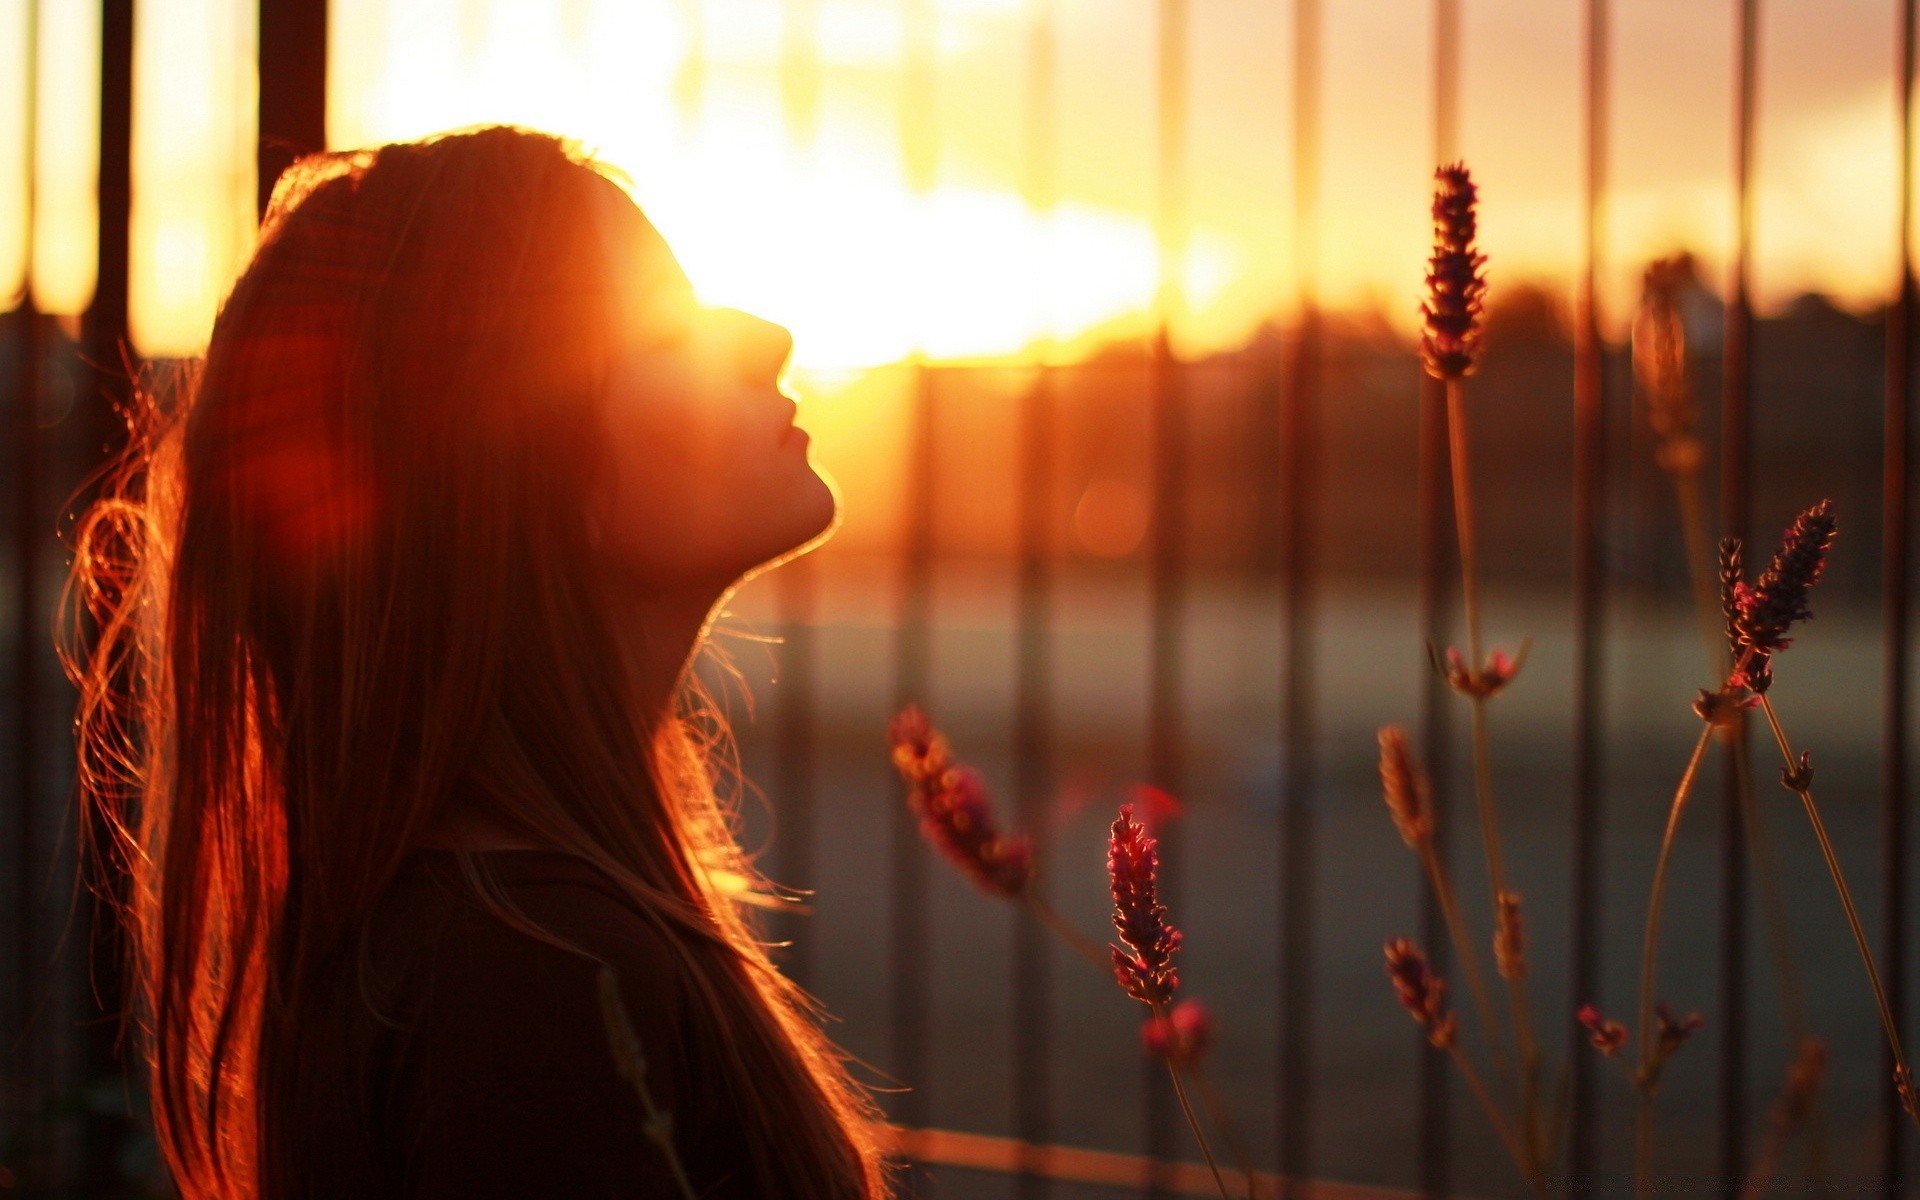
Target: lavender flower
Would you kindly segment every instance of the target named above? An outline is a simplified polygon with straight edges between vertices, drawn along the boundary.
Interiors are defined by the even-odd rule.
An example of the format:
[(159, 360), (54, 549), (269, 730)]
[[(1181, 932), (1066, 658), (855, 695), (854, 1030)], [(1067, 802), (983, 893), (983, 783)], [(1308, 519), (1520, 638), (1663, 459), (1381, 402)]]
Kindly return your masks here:
[(1486, 259), (1474, 247), (1477, 225), (1475, 210), (1477, 190), (1464, 163), (1440, 167), (1435, 176), (1438, 183), (1432, 207), (1435, 242), (1427, 276), (1428, 297), (1423, 306), (1422, 356), (1427, 372), (1439, 379), (1455, 379), (1473, 373), (1480, 347), (1480, 320), (1486, 281), (1480, 271)]
[(1676, 1018), (1664, 1002), (1656, 1005), (1656, 1042), (1654, 1053), (1656, 1063), (1665, 1063), (1695, 1032), (1704, 1027), (1705, 1020), (1698, 1012), (1690, 1013), (1685, 1018)]
[(1439, 1048), (1450, 1048), (1457, 1038), (1457, 1017), (1444, 1007), (1444, 981), (1432, 972), (1425, 955), (1408, 939), (1400, 938), (1385, 943), (1386, 971), (1394, 985), (1400, 1003), (1426, 1032), (1430, 1044)]
[(1151, 1056), (1167, 1058), (1182, 1068), (1197, 1065), (1211, 1047), (1214, 1038), (1216, 1023), (1209, 1009), (1199, 1001), (1185, 1000), (1177, 1004), (1167, 1016), (1149, 1016), (1142, 1024), (1141, 1032), (1143, 1047)]
[(904, 779), (910, 784), (923, 784), (936, 781), (951, 767), (949, 746), (944, 736), (934, 729), (927, 715), (916, 705), (908, 705), (890, 721), (889, 732), (893, 761)]
[(1182, 940), (1182, 934), (1167, 922), (1167, 910), (1157, 900), (1158, 843), (1132, 816), (1132, 805), (1124, 805), (1112, 825), (1108, 862), (1114, 906), (1114, 924), (1126, 949), (1110, 947), (1117, 980), (1128, 995), (1156, 1009), (1169, 1003), (1179, 983), (1172, 959)]
[(947, 742), (918, 708), (910, 707), (896, 717), (890, 729), (894, 762), (909, 789), (908, 803), (920, 818), (922, 835), (981, 890), (1010, 899), (1023, 896), (1034, 873), (1030, 842), (1024, 837), (1005, 837), (998, 831), (985, 783), (975, 771), (952, 763)]
[(1659, 441), (1655, 456), (1660, 466), (1672, 473), (1692, 475), (1700, 469), (1705, 451), (1695, 433), (1695, 410), (1687, 373), (1686, 329), (1679, 294), (1694, 274), (1691, 257), (1683, 254), (1654, 262), (1645, 272), (1641, 305), (1632, 329), (1633, 368), (1644, 397), (1649, 423)]
[(1822, 574), (1837, 525), (1831, 500), (1824, 500), (1801, 513), (1785, 533), (1781, 546), (1767, 569), (1752, 586), (1736, 581), (1733, 591), (1736, 660), (1748, 654), (1743, 683), (1755, 693), (1764, 693), (1771, 683), (1770, 656), (1792, 645), (1787, 633), (1795, 622), (1813, 617), (1807, 598)]
[(1385, 802), (1400, 834), (1409, 847), (1417, 849), (1431, 840), (1434, 830), (1428, 782), (1410, 750), (1404, 733), (1398, 726), (1386, 726), (1379, 730), (1380, 772)]
[(1492, 650), (1484, 664), (1477, 670), (1468, 664), (1464, 655), (1457, 647), (1449, 647), (1445, 653), (1443, 673), (1448, 685), (1464, 696), (1486, 698), (1497, 693), (1510, 683), (1517, 674), (1524, 660), (1526, 649), (1524, 645), (1519, 655), (1510, 655), (1499, 649)]
[(1524, 978), (1527, 973), (1524, 928), (1521, 915), (1521, 896), (1514, 891), (1500, 891), (1496, 898), (1496, 927), (1493, 944), (1496, 969), (1502, 979), (1512, 981)]
[(1605, 1018), (1594, 1005), (1588, 1004), (1581, 1007), (1577, 1015), (1578, 1022), (1588, 1031), (1591, 1044), (1603, 1054), (1611, 1057), (1628, 1041), (1629, 1030), (1619, 1022)]
[(1740, 592), (1744, 582), (1743, 544), (1740, 539), (1728, 537), (1719, 542), (1719, 574), (1720, 596), (1730, 654), (1737, 665), (1742, 652), (1740, 617)]

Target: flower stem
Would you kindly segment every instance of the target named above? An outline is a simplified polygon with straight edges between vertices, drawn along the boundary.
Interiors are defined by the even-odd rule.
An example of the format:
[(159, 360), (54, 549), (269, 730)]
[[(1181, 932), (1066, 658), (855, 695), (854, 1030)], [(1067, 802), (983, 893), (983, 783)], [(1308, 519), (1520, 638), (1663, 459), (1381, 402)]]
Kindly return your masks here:
[[(1177, 1067), (1170, 1055), (1166, 1062), (1178, 1101), (1214, 1179), (1222, 1200), (1230, 1200), (1223, 1178), (1199, 1123), (1189, 1101)], [(1167, 1018), (1162, 1005), (1151, 1005), (1150, 1010), (1155, 1020), (1162, 1021)]]
[[(1790, 1043), (1801, 1046), (1810, 1036), (1804, 993), (1768, 832), (1755, 799), (1751, 767), (1742, 736), (1731, 732), (1722, 736), (1734, 774), (1734, 785), (1754, 864), (1753, 876), (1771, 953), (1779, 979), (1783, 1022)], [(1707, 532), (1707, 519), (1696, 468), (1669, 468), (1679, 510), (1693, 592), (1711, 678), (1721, 682), (1729, 673), (1731, 653), (1715, 574), (1709, 567), (1716, 557)], [(1824, 1158), (1823, 1124), (1817, 1096), (1807, 1122), (1809, 1155), (1817, 1163)]]
[(1653, 1088), (1642, 1086), (1636, 1118), (1635, 1153), (1635, 1195), (1638, 1200), (1650, 1200), (1652, 1195), (1651, 1170), (1653, 1143)]
[(1698, 482), (1698, 473), (1692, 470), (1674, 470), (1672, 474), (1681, 521), (1696, 611), (1712, 670), (1718, 672), (1718, 678), (1724, 678), (1729, 650), (1726, 640), (1717, 583), (1707, 566), (1714, 561), (1714, 550), (1708, 539), (1705, 509)]
[(1058, 935), (1078, 954), (1104, 974), (1112, 974), (1110, 956), (1100, 945), (1076, 928), (1035, 892), (1030, 889), (1025, 895), (1027, 908), (1044, 924)]
[(1192, 1077), (1200, 1093), (1203, 1104), (1234, 1158), (1237, 1168), (1246, 1176), (1248, 1200), (1258, 1200), (1257, 1181), (1251, 1158), (1230, 1117), (1223, 1101), (1200, 1062), (1194, 1061), (1190, 1067)]
[(1640, 1068), (1635, 1079), (1641, 1093), (1636, 1139), (1636, 1195), (1649, 1197), (1652, 1135), (1652, 1106), (1659, 1079), (1653, 1069), (1653, 1023), (1654, 989), (1660, 916), (1671, 856), (1680, 817), (1713, 733), (1713, 724), (1704, 723), (1675, 792), (1657, 857), (1643, 939), (1639, 1003), (1637, 1015), (1640, 1045)]
[(1463, 606), (1468, 636), (1469, 666), (1477, 671), (1482, 664), (1477, 567), (1477, 544), (1475, 538), (1463, 396), (1463, 380), (1452, 376), (1445, 384), (1455, 519), (1461, 569)]
[(1510, 1069), (1498, 1033), (1499, 1028), (1476, 954), (1458, 912), (1456, 898), (1450, 880), (1430, 841), (1420, 846), (1420, 853), (1449, 934), (1449, 939), (1459, 959), (1498, 1073), (1505, 1075)]
[[(1452, 487), (1462, 583), (1463, 612), (1467, 628), (1469, 671), (1484, 669), (1474, 515), (1462, 379), (1453, 376), (1446, 381), (1446, 393)], [(1477, 808), (1495, 906), (1508, 889), (1496, 807), (1486, 715), (1487, 695), (1470, 696), (1472, 744)], [(1537, 1157), (1540, 1135), (1538, 1084), (1540, 1053), (1532, 1032), (1524, 974), (1516, 973), (1507, 980), (1524, 1111), (1524, 1128), (1529, 1154)]]
[(1536, 1166), (1494, 1103), (1478, 1074), (1456, 1042), (1446, 1047), (1468, 1086), (1482, 1107), (1504, 1146), (1528, 1185), (1537, 1195), (1545, 1196), (1546, 1190)]
[[(1842, 904), (1878, 1008), (1900, 1080), (1910, 1080), (1911, 1076), (1894, 1019), (1854, 902), (1809, 786), (1792, 788), (1799, 795), (1813, 827), (1818, 844)], [(1799, 764), (1768, 696), (1761, 693), (1761, 706), (1789, 772), (1795, 772)], [(1908, 1093), (1903, 1095), (1903, 1104), (1912, 1120), (1920, 1125), (1920, 1118)]]

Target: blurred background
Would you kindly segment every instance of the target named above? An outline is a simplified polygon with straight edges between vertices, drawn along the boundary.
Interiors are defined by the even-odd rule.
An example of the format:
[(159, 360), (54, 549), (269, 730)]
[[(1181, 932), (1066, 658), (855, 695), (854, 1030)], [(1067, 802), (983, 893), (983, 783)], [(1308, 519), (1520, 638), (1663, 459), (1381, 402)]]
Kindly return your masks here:
[[(1757, 559), (1797, 509), (1833, 497), (1842, 533), (1811, 624), (1778, 669), (1782, 716), (1820, 761), (1820, 798), (1902, 1016), (1914, 983), (1906, 813), (1912, 0), (1689, 4), (1637, 0), (146, 0), (0, 0), (0, 492), (0, 721), (0, 1193), (100, 1197), (168, 1194), (113, 1043), (111, 958), (74, 883), (71, 705), (51, 649), (67, 525), (108, 447), (131, 366), (194, 356), (252, 243), (262, 193), (291, 155), (504, 120), (569, 134), (621, 169), (707, 300), (765, 314), (796, 334), (791, 386), (846, 516), (831, 545), (734, 596), (709, 665), (742, 749), (742, 835), (776, 881), (812, 891), (810, 914), (769, 927), (900, 1124), (940, 1131), (908, 1173), (913, 1195), (1099, 1197), (1170, 1193), (1168, 1180), (1121, 1185), (1016, 1143), (1113, 1151), (1112, 1171), (1195, 1155), (1157, 1066), (1141, 1053), (1138, 1006), (1005, 905), (974, 892), (920, 844), (887, 759), (885, 721), (905, 701), (921, 702), (995, 788), (1002, 818), (1036, 837), (1052, 903), (1095, 938), (1106, 933), (1105, 833), (1120, 802), (1155, 815), (1185, 984), (1221, 1021), (1209, 1069), (1256, 1163), (1319, 1197), (1527, 1194), (1471, 1100), (1392, 999), (1379, 948), (1391, 936), (1437, 941), (1431, 902), (1379, 799), (1375, 729), (1407, 725), (1432, 765), (1473, 928), (1490, 931), (1459, 700), (1434, 683), (1424, 643), (1460, 642), (1443, 424), (1415, 352), (1434, 165), (1461, 156), (1475, 172), (1491, 283), (1484, 362), (1468, 391), (1489, 637), (1532, 654), (1491, 718), (1514, 886), (1527, 897), (1535, 1020), (1582, 1134), (1563, 1147), (1566, 1195), (1625, 1195), (1631, 1166), (1631, 1084), (1588, 1050), (1571, 1014), (1584, 1001), (1630, 1017), (1647, 890), (1667, 800), (1697, 729), (1686, 704), (1710, 676), (1693, 621), (1682, 526), (1629, 345), (1648, 264), (1664, 258), (1687, 340), (1712, 531), (1750, 535)], [(1664, 1195), (1735, 1195), (1758, 1154), (1801, 1019), (1832, 1051), (1820, 1118), (1782, 1156), (1773, 1195), (1920, 1195), (1912, 1132), (1894, 1120), (1873, 1000), (1804, 817), (1757, 745), (1754, 824), (1725, 800), (1716, 758), (1679, 833), (1660, 990), (1707, 1022), (1667, 1074), (1657, 1143)], [(1753, 888), (1757, 845), (1785, 913), (1771, 933)]]

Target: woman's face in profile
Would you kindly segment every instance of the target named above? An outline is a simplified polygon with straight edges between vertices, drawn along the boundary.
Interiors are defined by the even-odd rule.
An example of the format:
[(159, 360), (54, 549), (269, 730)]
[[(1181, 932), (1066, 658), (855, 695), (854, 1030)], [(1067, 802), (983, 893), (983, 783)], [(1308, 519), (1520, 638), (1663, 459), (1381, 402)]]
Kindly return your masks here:
[(592, 519), (598, 542), (617, 570), (635, 585), (656, 592), (726, 587), (745, 573), (814, 540), (831, 528), (838, 508), (834, 490), (809, 462), (809, 437), (793, 423), (797, 405), (780, 391), (779, 380), (793, 344), (787, 329), (736, 310), (702, 306), (669, 249), (623, 192), (609, 183), (603, 190), (606, 245), (623, 277), (625, 328), (609, 374), (604, 423), (613, 475)]

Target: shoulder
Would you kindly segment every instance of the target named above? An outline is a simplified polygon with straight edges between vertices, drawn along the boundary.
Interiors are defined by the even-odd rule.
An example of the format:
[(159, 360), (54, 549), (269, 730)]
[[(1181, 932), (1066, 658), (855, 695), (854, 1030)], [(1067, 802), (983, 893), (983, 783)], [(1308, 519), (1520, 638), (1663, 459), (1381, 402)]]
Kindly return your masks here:
[(687, 990), (684, 970), (668, 937), (589, 864), (560, 854), (489, 855), (503, 893), (537, 931), (519, 928), (479, 902), (450, 859), (407, 872), (382, 908), (380, 959), (402, 968), (405, 1013), (398, 1075), (400, 1138), (415, 1181), (459, 1178), (471, 1187), (479, 1180), (523, 1179), (521, 1164), (622, 1177), (654, 1167), (655, 1150), (637, 1135), (647, 1115), (639, 1094), (618, 1071), (603, 1014), (599, 981), (602, 969), (612, 969), (630, 1023), (641, 1043), (648, 1097), (667, 1111), (686, 1106), (688, 1073), (682, 1057)]
[(572, 855), (538, 850), (487, 853), (484, 867), (532, 929), (520, 928), (477, 896), (450, 854), (423, 854), (414, 859), (380, 904), (374, 936), (384, 958), (416, 956), (434, 968), (433, 975), (481, 973), (540, 988), (610, 966), (623, 983), (650, 993), (656, 1005), (678, 1006), (683, 971), (675, 942), (592, 864)]

